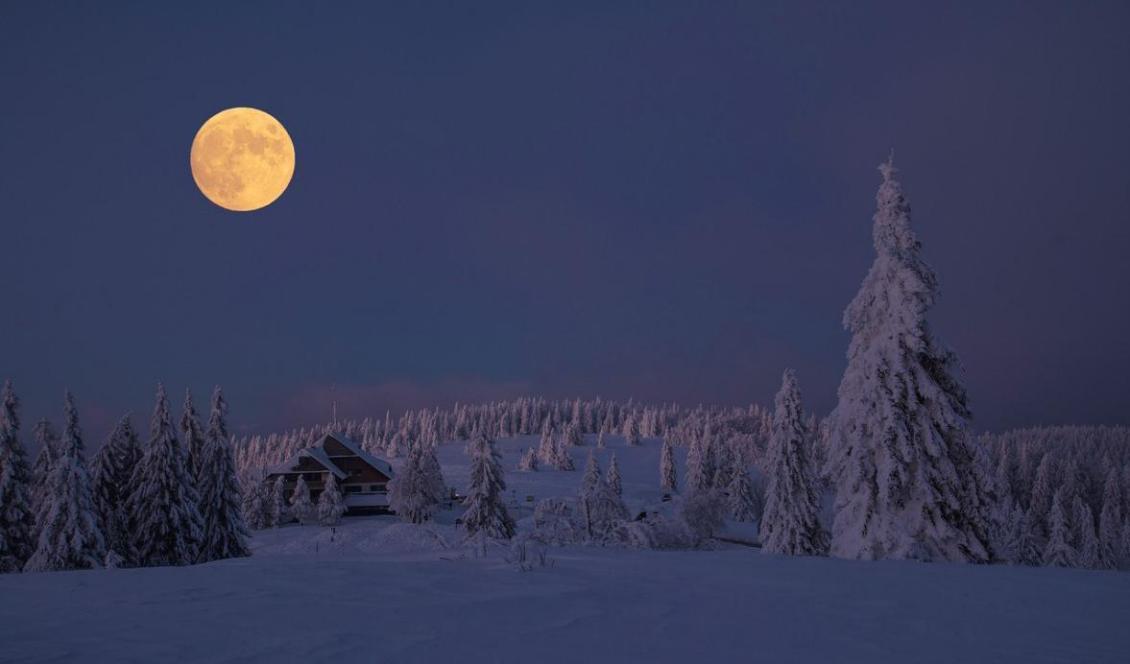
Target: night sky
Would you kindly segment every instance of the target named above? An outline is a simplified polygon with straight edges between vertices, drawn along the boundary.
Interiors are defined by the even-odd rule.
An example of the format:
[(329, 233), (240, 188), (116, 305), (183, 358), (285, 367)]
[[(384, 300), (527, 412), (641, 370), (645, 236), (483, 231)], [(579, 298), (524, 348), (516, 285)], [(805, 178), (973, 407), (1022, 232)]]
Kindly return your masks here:
[[(98, 440), (126, 409), (146, 422), (157, 380), (176, 394), (190, 385), (203, 401), (214, 382), (226, 387), (236, 429), (257, 430), (328, 420), (328, 387), (336, 384), (343, 415), (535, 394), (725, 403), (770, 402), (785, 367), (796, 368), (808, 405), (823, 414), (833, 405), (848, 342), (839, 320), (872, 261), (870, 228), (879, 164), (893, 147), (926, 254), (944, 288), (933, 327), (962, 357), (979, 429), (1030, 423), (1130, 423), (1130, 5), (1124, 2), (962, 3), (927, 9), (902, 2), (801, 7), (801, 3), (398, 3), (4, 3), (0, 13), (0, 375), (14, 379), (28, 419), (61, 413), (64, 386), (75, 391), (89, 436)], [(195, 131), (211, 115), (232, 105), (262, 108), (283, 122), (297, 146), (295, 179), (277, 203), (254, 214), (229, 213), (208, 202), (194, 186), (187, 158)]]

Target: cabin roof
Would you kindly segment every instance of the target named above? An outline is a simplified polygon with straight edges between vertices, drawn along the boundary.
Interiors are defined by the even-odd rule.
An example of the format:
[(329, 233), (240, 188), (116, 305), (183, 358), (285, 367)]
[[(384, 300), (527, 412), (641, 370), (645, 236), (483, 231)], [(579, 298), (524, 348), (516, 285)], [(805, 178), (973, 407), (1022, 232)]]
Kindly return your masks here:
[(366, 452), (357, 444), (345, 436), (337, 434), (326, 434), (321, 437), (315, 445), (302, 449), (286, 461), (267, 470), (268, 475), (293, 473), (300, 472), (293, 469), (299, 465), (303, 457), (310, 458), (340, 479), (346, 479), (349, 475), (334, 463), (325, 450), (326, 439), (333, 439), (355, 455), (390, 479), (394, 476), (394, 472), (390, 464)]

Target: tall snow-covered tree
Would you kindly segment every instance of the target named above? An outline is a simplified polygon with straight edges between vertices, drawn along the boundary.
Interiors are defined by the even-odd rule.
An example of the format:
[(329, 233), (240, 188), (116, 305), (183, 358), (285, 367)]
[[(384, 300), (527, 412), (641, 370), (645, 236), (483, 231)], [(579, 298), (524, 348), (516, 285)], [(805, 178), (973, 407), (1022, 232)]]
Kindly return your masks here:
[(1103, 502), (1100, 514), (1099, 525), (1099, 556), (1105, 567), (1118, 568), (1123, 564), (1121, 548), (1122, 504), (1121, 495), (1120, 474), (1118, 468), (1110, 468), (1104, 486)]
[(973, 459), (967, 427), (970, 413), (956, 355), (937, 341), (926, 319), (938, 296), (937, 277), (921, 257), (921, 246), (910, 226), (911, 211), (890, 161), (879, 167), (884, 179), (878, 191), (873, 236), (876, 258), (855, 299), (845, 311), (844, 326), (853, 334), (848, 353), (848, 364), (838, 391), (839, 402), (829, 419), (830, 473), (835, 479), (837, 492), (831, 547), (834, 556), (875, 560), (882, 558), (987, 562), (991, 557), (985, 523), (980, 522), (986, 512), (983, 495), (974, 484)]
[(1070, 567), (1074, 566), (1076, 553), (1071, 542), (1071, 526), (1068, 521), (1061, 497), (1062, 492), (1057, 490), (1054, 494), (1051, 506), (1049, 510), (1048, 525), (1049, 534), (1047, 543), (1044, 550), (1042, 561), (1045, 566)]
[(677, 473), (673, 449), (669, 436), (665, 436), (662, 445), (660, 459), (660, 485), (663, 490), (671, 492), (677, 491)]
[(243, 516), (241, 488), (237, 477), (230, 447), (230, 437), (226, 422), (228, 406), (220, 387), (216, 385), (211, 398), (209, 421), (199, 459), (199, 472), (197, 483), (200, 494), (199, 506), (203, 529), (199, 555), (201, 561), (250, 556), (247, 526)]
[(266, 497), (269, 492), (266, 481), (261, 481), (246, 485), (243, 495), (241, 506), (241, 513), (248, 527), (254, 530), (258, 530), (270, 527), (270, 521), (268, 513)]
[(499, 539), (510, 539), (515, 531), (515, 525), (504, 503), (503, 493), (506, 487), (500, 456), (494, 446), (494, 442), (481, 429), (472, 434), (470, 484), (467, 497), (464, 502), (466, 509), (462, 518), (464, 528), (468, 537), (476, 536)]
[(606, 432), (602, 429), (597, 433), (596, 446), (599, 449), (604, 449), (606, 446)]
[(1028, 512), (1033, 524), (1040, 536), (1041, 540), (1045, 540), (1048, 536), (1048, 518), (1055, 490), (1055, 463), (1051, 453), (1045, 453), (1038, 464), (1033, 481)]
[(727, 490), (727, 505), (730, 516), (733, 520), (741, 522), (750, 522), (756, 518), (756, 500), (753, 493), (753, 489), (748, 470), (744, 468), (735, 468), (731, 474)]
[(639, 446), (641, 443), (641, 435), (638, 418), (633, 415), (629, 415), (624, 426), (624, 435), (625, 441), (628, 446)]
[(542, 465), (555, 467), (558, 457), (556, 435), (550, 418), (546, 417), (542, 428), (541, 435), (537, 451), (538, 459)]
[(290, 500), (290, 511), (300, 523), (307, 523), (311, 522), (316, 514), (315, 506), (311, 499), (309, 488), (303, 476), (300, 474)]
[(65, 395), (65, 426), (58, 457), (53, 464), (45, 485), (43, 519), (38, 531), (36, 549), (25, 565), (27, 571), (41, 571), (97, 568), (105, 561), (105, 545), (94, 506), (91, 485), (84, 458), (84, 446), (73, 396), (68, 390)]
[(1080, 495), (1075, 495), (1072, 508), (1073, 516), (1073, 526), (1076, 533), (1075, 542), (1075, 566), (1087, 569), (1096, 569), (1101, 567), (1103, 562), (1100, 555), (1098, 539), (1095, 530), (1093, 512)]
[(522, 471), (537, 471), (539, 467), (538, 457), (536, 449), (537, 448), (531, 447), (526, 449), (521, 457), (517, 468)]
[(827, 551), (827, 536), (819, 520), (819, 484), (811, 465), (810, 451), (805, 448), (810, 438), (805, 428), (800, 394), (795, 375), (792, 370), (785, 370), (782, 379), (782, 385), (775, 399), (775, 409), (769, 446), (767, 465), (768, 482), (764, 509), (760, 526), (760, 536), (763, 552), (793, 555), (820, 555)]
[(609, 464), (606, 480), (607, 484), (617, 497), (622, 497), (623, 494), (622, 479), (615, 452), (613, 452)]
[(627, 511), (621, 499), (609, 479), (602, 479), (600, 467), (594, 452), (590, 451), (582, 481), (578, 499), (580, 515), (583, 520), (587, 539), (591, 541), (602, 542), (610, 538), (617, 524), (626, 519)]
[(187, 454), (190, 475), (197, 486), (199, 492), (199, 484), (205, 457), (205, 433), (198, 413), (195, 408), (190, 388), (186, 388), (182, 414), (179, 424), (181, 433), (183, 437), (183, 446)]
[(150, 424), (150, 437), (141, 462), (134, 474), (129, 503), (130, 523), (138, 564), (148, 566), (192, 564), (196, 560), (202, 536), (202, 523), (198, 508), (199, 500), (188, 466), (188, 455), (179, 442), (170, 414), (165, 386), (158, 384), (156, 401)]
[(53, 464), (59, 455), (59, 435), (48, 419), (41, 419), (34, 427), (33, 434), (38, 451), (32, 470), (32, 506), (36, 524), (36, 534), (38, 530), (38, 524), (43, 522), (42, 508), (44, 504), (43, 496), (49, 474)]
[(34, 550), (34, 517), (32, 501), (31, 473), (24, 448), (20, 440), (19, 402), (10, 380), (6, 380), (0, 398), (0, 573), (15, 572), (23, 568)]
[(105, 538), (107, 549), (121, 561), (132, 561), (134, 557), (130, 531), (128, 506), (133, 472), (140, 460), (142, 455), (138, 437), (128, 414), (121, 418), (96, 456), (92, 468), (93, 496), (100, 527)]
[(322, 492), (319, 496), (317, 511), (319, 522), (324, 526), (332, 526), (337, 524), (346, 511), (346, 507), (336, 477), (331, 473), (327, 473), (324, 487)]
[(557, 437), (554, 443), (553, 452), (553, 467), (558, 470), (571, 471), (575, 470), (575, 466), (570, 453), (570, 448), (565, 442), (563, 437)]
[(999, 552), (1009, 563), (1032, 566), (1041, 565), (1042, 556), (1037, 539), (1037, 534), (1027, 511), (1018, 503), (1014, 503), (1008, 514), (1004, 550)]
[(280, 475), (274, 482), (270, 483), (270, 490), (267, 496), (266, 509), (267, 515), (267, 519), (271, 527), (279, 527), (290, 521), (291, 517), (286, 499), (285, 484), (285, 477)]
[(441, 497), (435, 493), (435, 483), (429, 476), (424, 460), (425, 454), (422, 443), (416, 443), (410, 449), (405, 463), (389, 484), (390, 508), (405, 522), (420, 524), (430, 520), (437, 508)]

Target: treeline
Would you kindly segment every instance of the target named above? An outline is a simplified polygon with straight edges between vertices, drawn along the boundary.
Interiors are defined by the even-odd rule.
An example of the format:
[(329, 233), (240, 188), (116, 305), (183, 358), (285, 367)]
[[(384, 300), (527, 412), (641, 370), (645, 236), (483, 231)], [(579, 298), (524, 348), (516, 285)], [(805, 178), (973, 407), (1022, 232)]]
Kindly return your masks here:
[(219, 386), (213, 392), (208, 423), (204, 426), (187, 391), (179, 425), (174, 425), (163, 385), (158, 387), (147, 443), (143, 446), (128, 414), (121, 419), (89, 465), (75, 401), (69, 390), (65, 395), (62, 434), (46, 419), (32, 427), (38, 455), (30, 466), (21, 437), (20, 403), (10, 380), (4, 384), (0, 407), (0, 572), (61, 570), (127, 566), (183, 565), (249, 555), (247, 534), (240, 508), (240, 495), (226, 422), (227, 406)]

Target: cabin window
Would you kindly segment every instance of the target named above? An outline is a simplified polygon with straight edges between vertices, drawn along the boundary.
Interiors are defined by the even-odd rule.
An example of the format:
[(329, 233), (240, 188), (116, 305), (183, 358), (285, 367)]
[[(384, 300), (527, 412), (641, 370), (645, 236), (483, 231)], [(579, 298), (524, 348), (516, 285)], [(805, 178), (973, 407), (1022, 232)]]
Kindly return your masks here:
[(357, 485), (350, 485), (344, 487), (344, 493), (357, 493), (361, 492), (362, 487)]

